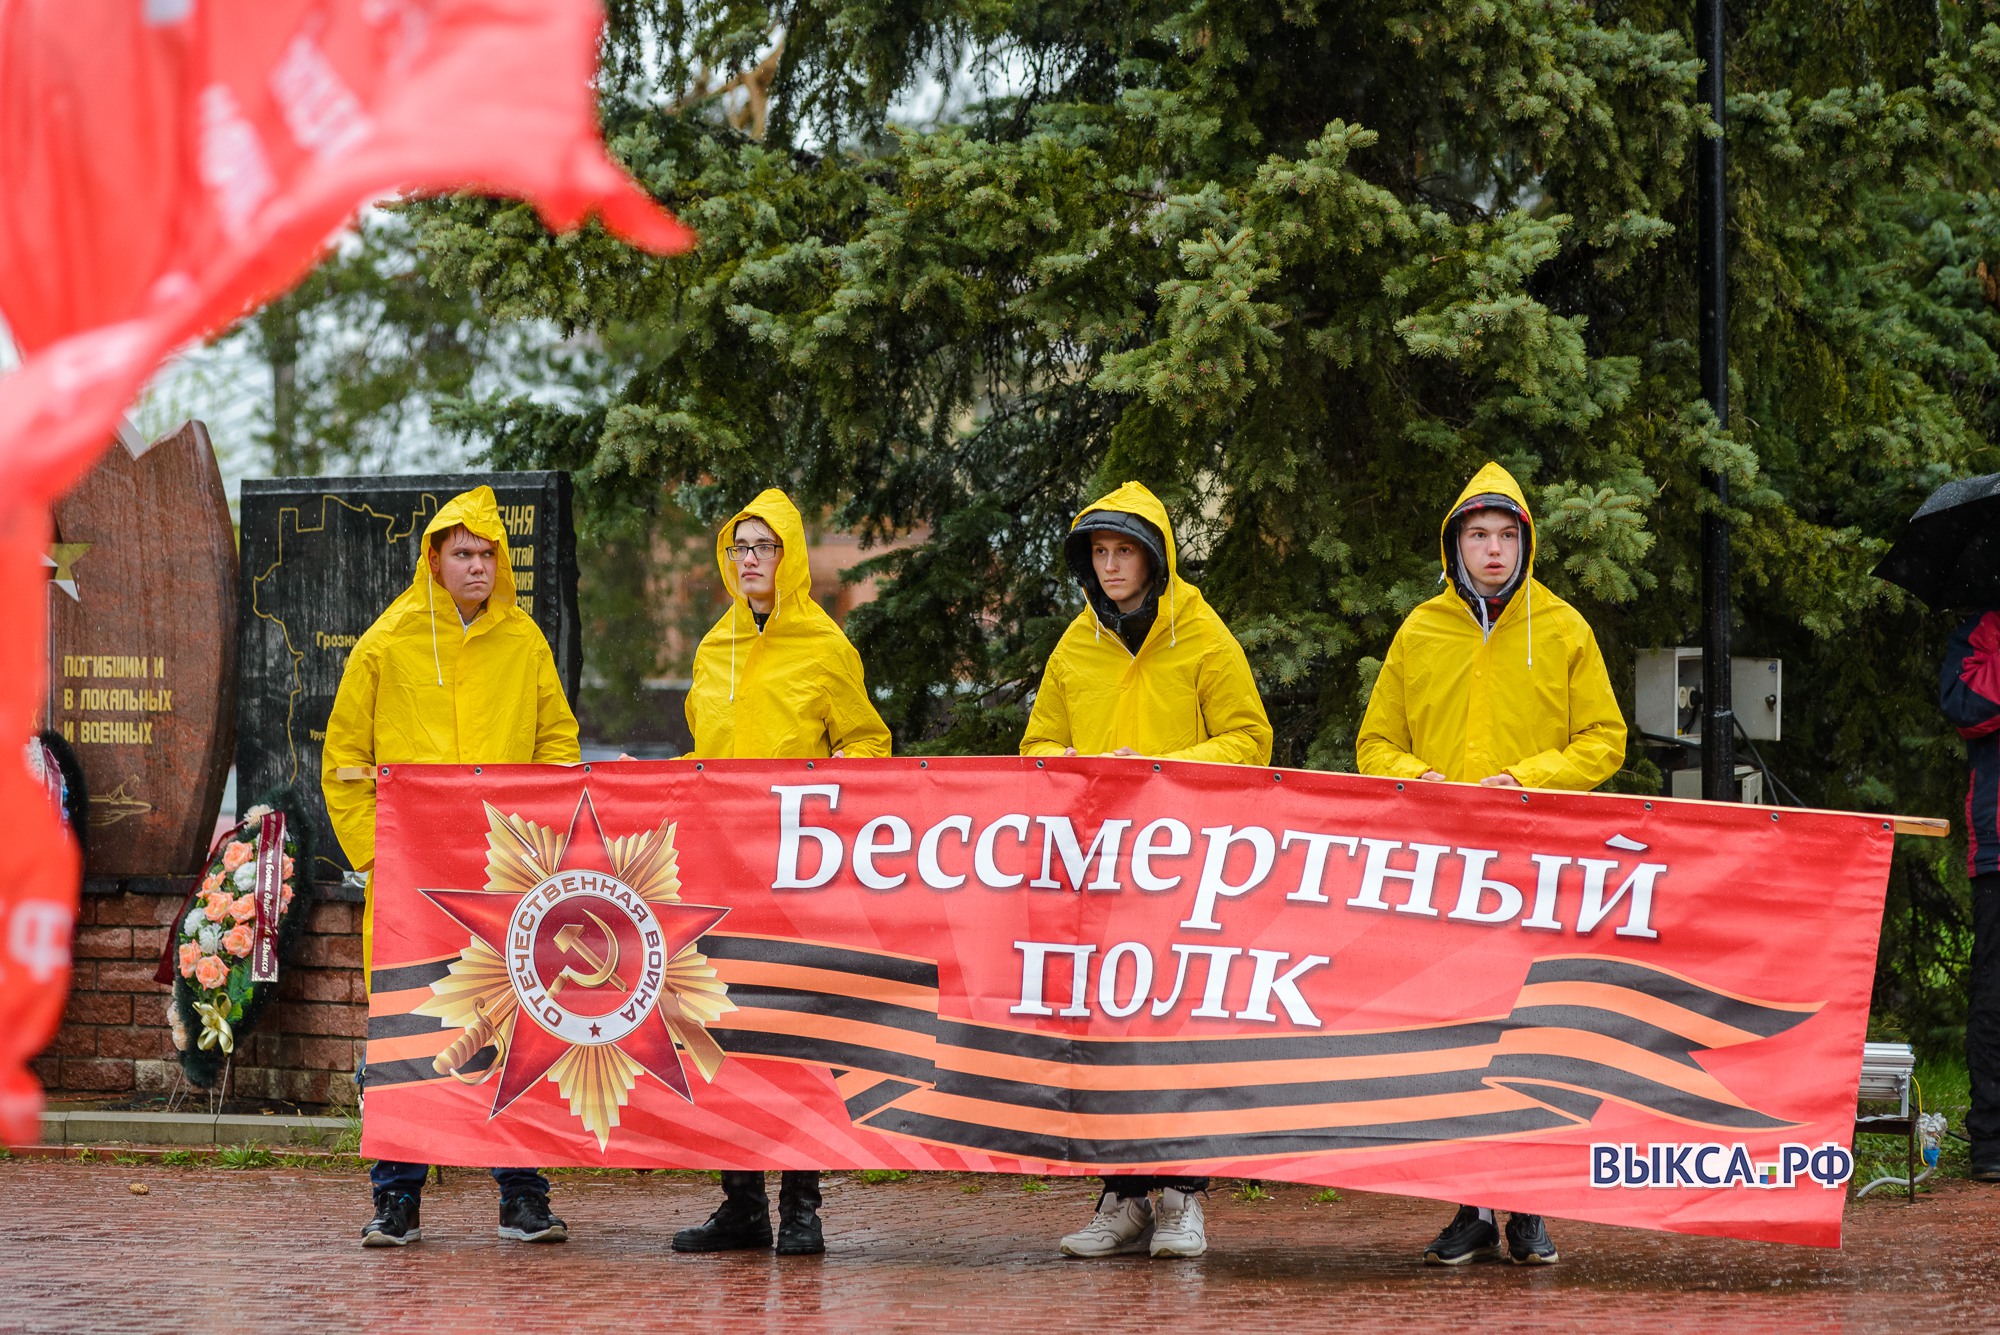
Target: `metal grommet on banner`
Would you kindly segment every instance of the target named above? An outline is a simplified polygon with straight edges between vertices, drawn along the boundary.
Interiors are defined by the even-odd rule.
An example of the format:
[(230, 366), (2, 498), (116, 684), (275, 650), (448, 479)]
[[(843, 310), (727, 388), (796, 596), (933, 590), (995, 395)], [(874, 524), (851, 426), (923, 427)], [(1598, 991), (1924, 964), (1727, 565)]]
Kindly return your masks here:
[(388, 777), (390, 770), (388, 766), (383, 766), (380, 770), (381, 777)]
[(585, 773), (587, 774), (591, 772), (591, 765), (588, 763), (584, 763), (582, 767)]
[(1771, 815), (1771, 820), (1776, 823), (1780, 818), (1778, 813), (1774, 812)]
[(1649, 801), (1643, 804), (1644, 810), (1651, 811), (1653, 808), (1653, 803)]
[(1881, 829), (1888, 830), (1892, 827), (1890, 822), (1886, 821), (1882, 823)]
[(815, 768), (814, 762), (810, 760), (806, 762), (806, 767), (809, 771)]
[(1405, 790), (1405, 785), (1401, 782), (1396, 783), (1396, 790), (1400, 792)]
[(703, 771), (705, 767), (702, 762), (697, 762), (695, 767), (698, 772)]
[(1283, 777), (1281, 773), (1273, 772), (1272, 777), (1274, 782), (1281, 782)]
[(1162, 766), (1158, 763), (1154, 763), (1152, 767), (1154, 772), (1161, 772)]
[(1038, 769), (1045, 768), (1045, 761), (1038, 759), (1036, 763)]
[(474, 771), (475, 775), (479, 775), (483, 773), (483, 767), (475, 766)]
[(1523, 804), (1527, 804), (1529, 801), (1528, 795), (1524, 794), (1520, 797)]
[(920, 769), (928, 769), (928, 761), (920, 761)]

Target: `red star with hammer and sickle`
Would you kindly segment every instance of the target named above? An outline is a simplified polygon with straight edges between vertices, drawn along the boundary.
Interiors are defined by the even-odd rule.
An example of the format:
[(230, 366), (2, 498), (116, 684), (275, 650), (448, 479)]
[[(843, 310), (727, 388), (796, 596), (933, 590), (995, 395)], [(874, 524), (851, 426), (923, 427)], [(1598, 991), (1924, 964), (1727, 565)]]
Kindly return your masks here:
[[(524, 1005), (517, 1014), (489, 1118), (497, 1115), (545, 1076), (572, 1046), (543, 1027)], [(423, 895), (506, 959), (511, 918), (525, 895), (485, 891), (421, 890)], [(665, 991), (637, 1028), (614, 1044), (683, 1098), (692, 1101), (689, 1084), (660, 1007), (672, 999)], [(602, 828), (587, 789), (580, 797), (557, 866), (547, 869), (550, 877), (564, 872), (587, 871), (616, 876)], [(726, 908), (648, 901), (662, 928), (664, 959), (670, 962), (728, 914)], [(565, 994), (565, 1003), (625, 989), (616, 978), (602, 985)]]

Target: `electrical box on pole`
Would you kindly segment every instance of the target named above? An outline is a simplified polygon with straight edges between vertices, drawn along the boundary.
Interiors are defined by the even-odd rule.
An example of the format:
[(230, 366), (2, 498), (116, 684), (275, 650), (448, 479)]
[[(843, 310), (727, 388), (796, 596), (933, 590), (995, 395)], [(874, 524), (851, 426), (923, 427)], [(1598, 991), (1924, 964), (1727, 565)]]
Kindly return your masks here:
[[(1634, 660), (1634, 712), (1639, 731), (1652, 738), (1699, 746), (1703, 740), (1703, 723), (1708, 714), (1704, 693), (1703, 651), (1698, 646), (1639, 651)], [(1781, 741), (1782, 693), (1782, 662), (1774, 658), (1735, 657), (1730, 664), (1731, 704), (1735, 722), (1752, 741)]]

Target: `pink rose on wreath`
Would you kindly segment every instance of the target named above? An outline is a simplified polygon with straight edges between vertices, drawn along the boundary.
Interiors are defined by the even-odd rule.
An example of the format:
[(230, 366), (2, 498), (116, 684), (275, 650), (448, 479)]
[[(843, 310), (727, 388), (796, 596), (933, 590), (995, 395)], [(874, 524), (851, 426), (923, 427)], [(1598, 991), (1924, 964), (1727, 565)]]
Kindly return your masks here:
[(212, 990), (220, 987), (228, 977), (229, 968), (219, 957), (212, 955), (203, 955), (196, 965), (195, 974), (196, 981), (204, 990)]
[(212, 893), (221, 887), (224, 874), (219, 870), (205, 877), (201, 883), (201, 888), (204, 893)]
[(179, 971), (183, 978), (192, 976), (201, 957), (200, 947), (192, 941), (179, 946)]
[(292, 880), (294, 875), (294, 859), (289, 856), (283, 856), (281, 871), (281, 879), (288, 882)]
[(249, 954), (252, 946), (253, 934), (251, 927), (244, 925), (239, 925), (230, 929), (222, 939), (223, 948), (233, 955), (243, 957)]
[(220, 921), (228, 915), (232, 900), (231, 896), (221, 890), (207, 894), (204, 898), (204, 915), (210, 922)]
[(289, 885), (285, 885), (281, 887), (280, 902), (280, 914), (288, 912), (295, 893)]
[(229, 906), (229, 915), (239, 922), (246, 922), (254, 920), (256, 911), (254, 894), (245, 894), (232, 900)]
[(225, 848), (223, 855), (223, 869), (225, 873), (232, 873), (252, 859), (255, 854), (254, 844), (244, 842), (233, 842)]

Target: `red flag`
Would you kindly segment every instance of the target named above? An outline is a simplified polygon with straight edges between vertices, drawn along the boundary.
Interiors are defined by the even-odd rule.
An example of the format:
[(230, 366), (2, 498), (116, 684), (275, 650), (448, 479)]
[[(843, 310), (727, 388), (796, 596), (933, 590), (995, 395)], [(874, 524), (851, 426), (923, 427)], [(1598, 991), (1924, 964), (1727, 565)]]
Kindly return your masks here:
[[(694, 238), (603, 152), (591, 84), (603, 11), (590, 0), (0, 0), (0, 308), (26, 360), (0, 383), (0, 632), (0, 692), (0, 739), (29, 737), (41, 680), (44, 508), (87, 468), (146, 379), (175, 347), (214, 331), (296, 282), (362, 204), (392, 192), (473, 189), (530, 199), (553, 228), (573, 228), (593, 213), (622, 238), (656, 252), (684, 251)], [(49, 905), (73, 907), (74, 860), (19, 763), (0, 763), (0, 813), (20, 835), (0, 855), (0, 941), (35, 940), (36, 967), (0, 952), (0, 1133), (15, 1141), (34, 1137), (34, 1093), (21, 1064), (47, 1040), (55, 1017), (21, 981), (50, 984), (48, 933), (9, 925), (59, 917)]]

